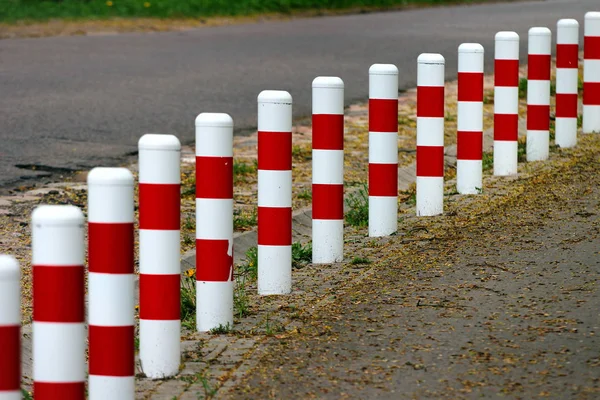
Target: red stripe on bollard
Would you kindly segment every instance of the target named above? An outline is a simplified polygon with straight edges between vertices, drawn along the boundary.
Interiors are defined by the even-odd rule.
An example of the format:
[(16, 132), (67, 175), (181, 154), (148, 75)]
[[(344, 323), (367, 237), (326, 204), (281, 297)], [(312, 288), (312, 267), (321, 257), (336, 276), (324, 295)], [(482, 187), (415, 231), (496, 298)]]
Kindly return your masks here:
[(51, 400), (85, 400), (85, 382), (69, 382), (63, 383), (51, 382), (39, 382), (35, 381), (33, 387), (34, 395), (36, 399)]
[(444, 86), (419, 86), (417, 89), (417, 117), (435, 117), (444, 118)]
[(140, 274), (140, 319), (149, 320), (180, 320), (180, 275), (166, 275)]
[(217, 239), (196, 239), (196, 280), (201, 281), (225, 282), (233, 280), (233, 257), (228, 254), (229, 248), (229, 241)]
[(550, 80), (551, 76), (551, 56), (546, 54), (542, 55), (538, 54), (528, 54), (528, 80)]
[(89, 325), (89, 371), (90, 375), (94, 375), (118, 377), (126, 377), (134, 375), (134, 326), (101, 326)]
[(369, 163), (369, 196), (397, 196), (398, 166), (397, 164), (381, 164)]
[(556, 68), (578, 68), (578, 62), (579, 56), (578, 52), (579, 50), (577, 44), (557, 44)]
[(291, 132), (262, 132), (258, 131), (258, 140), (259, 144), (258, 149), (258, 169), (265, 170), (291, 170), (292, 166), (291, 158), (292, 140)]
[(225, 199), (231, 199), (233, 196), (233, 157), (216, 157), (198, 156), (196, 159), (196, 168), (200, 173), (196, 173), (196, 198)]
[(343, 136), (344, 114), (312, 114), (313, 137), (312, 148), (316, 150), (343, 150)]
[(398, 132), (398, 120), (397, 116), (398, 110), (398, 99), (369, 99), (369, 132)]
[(11, 391), (20, 390), (21, 372), (21, 341), (20, 343), (21, 334), (19, 325), (13, 326), (0, 326), (0, 347), (2, 354), (0, 357), (0, 391)]
[[(88, 225), (88, 239), (89, 247), (88, 262), (89, 272), (117, 274), (129, 274), (133, 273), (134, 252), (134, 240), (133, 223), (100, 223), (90, 222)], [(105, 251), (108, 247), (112, 251)]]
[(512, 60), (500, 59), (495, 59), (494, 70), (494, 85), (498, 87), (517, 87), (519, 84), (519, 60), (517, 59)]
[(84, 284), (84, 270), (83, 266), (51, 266), (33, 265), (33, 285), (35, 295), (33, 299), (33, 319), (37, 322), (84, 323), (84, 305), (83, 301), (85, 285)]
[(600, 60), (600, 36), (584, 36), (584, 58), (587, 60)]
[(466, 160), (482, 160), (483, 132), (479, 132), (457, 131), (457, 159)]
[(323, 184), (312, 184), (312, 193), (313, 203), (312, 218), (322, 220), (336, 220), (343, 219), (343, 201), (333, 201), (333, 199), (343, 198), (343, 185)]
[(458, 72), (458, 101), (483, 102), (483, 86), (484, 78), (482, 73)]
[(527, 107), (527, 130), (549, 130), (550, 122), (550, 105), (533, 105), (529, 104)]
[(276, 207), (258, 207), (258, 221), (267, 221), (267, 223), (263, 223), (258, 231), (258, 244), (263, 245), (288, 246), (292, 244), (292, 211), (291, 207), (280, 208)]
[(572, 94), (556, 93), (556, 117), (569, 118), (577, 118), (578, 114), (577, 112), (578, 98), (578, 94)]
[(444, 146), (417, 146), (417, 153), (416, 155), (417, 159), (422, 161), (417, 162), (416, 175), (420, 177), (444, 177)]
[(583, 100), (583, 104), (588, 105), (600, 105), (600, 82), (584, 82)]
[(518, 114), (494, 114), (494, 140), (501, 141), (518, 141)]
[(153, 230), (180, 230), (180, 184), (161, 184), (139, 183), (139, 228)]

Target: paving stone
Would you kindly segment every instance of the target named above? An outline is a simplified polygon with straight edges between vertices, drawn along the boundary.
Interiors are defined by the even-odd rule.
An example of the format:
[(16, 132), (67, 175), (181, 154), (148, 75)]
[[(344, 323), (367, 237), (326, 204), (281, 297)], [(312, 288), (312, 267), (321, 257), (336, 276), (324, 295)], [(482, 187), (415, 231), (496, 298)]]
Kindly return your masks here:
[(173, 379), (172, 380), (164, 381), (158, 386), (154, 392), (150, 397), (151, 400), (172, 400), (173, 398), (178, 396), (186, 390), (189, 385), (189, 383), (181, 380)]
[(204, 362), (199, 362), (191, 361), (185, 363), (184, 368), (180, 371), (179, 375), (182, 376), (188, 376), (195, 375), (204, 370), (208, 365), (208, 364)]

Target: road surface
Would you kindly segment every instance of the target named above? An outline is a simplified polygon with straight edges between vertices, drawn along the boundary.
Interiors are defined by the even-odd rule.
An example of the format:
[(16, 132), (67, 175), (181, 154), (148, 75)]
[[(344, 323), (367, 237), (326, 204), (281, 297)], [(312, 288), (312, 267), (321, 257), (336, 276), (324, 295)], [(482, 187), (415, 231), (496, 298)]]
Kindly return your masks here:
[(599, 9), (597, 0), (551, 0), (428, 9), (295, 20), (290, 22), (276, 22), (208, 28), (179, 32), (2, 40), (0, 46), (0, 190), (28, 179), (97, 166), (117, 165), (135, 154), (137, 141), (143, 133), (170, 133), (178, 135), (184, 143), (193, 143), (194, 119), (199, 112), (227, 112), (234, 118), (237, 134), (256, 127), (256, 96), (263, 89), (279, 89), (291, 91), (294, 99), (294, 117), (310, 115), (310, 91), (312, 79), (319, 75), (338, 75), (346, 82), (346, 102), (365, 100), (368, 92), (368, 67), (374, 63), (395, 63), (400, 69), (399, 89), (414, 87), (416, 82), (416, 57), (423, 52), (440, 52), (447, 58), (447, 79), (456, 77), (458, 45), (463, 42), (478, 42), (485, 46), (487, 71), (492, 67), (494, 34), (501, 30), (516, 30), (522, 37), (521, 57), (525, 61), (527, 29), (532, 26), (548, 26), (554, 30), (558, 18), (573, 17), (582, 22), (585, 11)]

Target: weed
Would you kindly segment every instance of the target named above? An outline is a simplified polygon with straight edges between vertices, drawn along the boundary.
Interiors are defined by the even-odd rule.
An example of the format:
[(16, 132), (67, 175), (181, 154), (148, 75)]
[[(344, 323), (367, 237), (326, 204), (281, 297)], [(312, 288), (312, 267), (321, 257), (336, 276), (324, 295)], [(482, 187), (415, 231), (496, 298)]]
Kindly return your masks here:
[(578, 115), (577, 120), (577, 128), (582, 128), (582, 123), (583, 117), (582, 115)]
[(312, 160), (312, 151), (311, 149), (307, 147), (303, 147), (296, 145), (295, 144), (292, 148), (292, 156), (295, 160), (300, 161), (307, 161)]
[(249, 281), (254, 281), (257, 279), (258, 269), (258, 264), (257, 247), (251, 247), (246, 252), (245, 263), (241, 264), (236, 267), (237, 269), (235, 276), (234, 293), (234, 313), (239, 318), (243, 318), (249, 314), (249, 299), (246, 290), (246, 283)]
[(370, 264), (373, 262), (368, 259), (359, 257), (354, 257), (350, 263), (351, 265)]
[(292, 267), (298, 269), (303, 267), (307, 264), (311, 262), (312, 258), (312, 245), (313, 244), (309, 243), (304, 246), (298, 242), (292, 243)]
[(241, 161), (234, 161), (233, 167), (234, 183), (241, 182), (247, 182), (247, 178), (249, 175), (256, 174), (257, 170), (257, 161), (255, 160), (253, 164), (249, 164), (245, 162)]
[(446, 113), (445, 117), (445, 121), (448, 122), (455, 122), (457, 119), (456, 115), (453, 115), (449, 113)]
[(196, 284), (195, 269), (191, 268), (187, 270), (182, 274), (180, 301), (182, 326), (190, 330), (195, 330), (196, 326)]
[(182, 229), (187, 230), (195, 230), (195, 221), (192, 217), (188, 215), (185, 219), (182, 225)]
[(519, 140), (518, 143), (518, 162), (525, 162), (526, 160), (526, 144), (525, 140)]
[(583, 81), (581, 77), (578, 77), (578, 94), (581, 96), (583, 93)]
[(31, 392), (26, 391), (25, 389), (21, 389), (22, 397), (23, 400), (33, 400), (33, 398)]
[(399, 192), (399, 201), (403, 202), (408, 205), (411, 206), (415, 206), (416, 204), (416, 184), (412, 183), (407, 190)]
[(233, 331), (233, 327), (228, 323), (226, 325), (218, 324), (220, 325), (216, 327), (211, 329), (210, 332), (210, 333), (214, 335), (221, 334), (227, 334), (232, 332)]
[(245, 263), (238, 265), (238, 275), (242, 275), (246, 277), (251, 281), (255, 281), (257, 279), (258, 267), (258, 255), (257, 248), (258, 247), (254, 246), (249, 248), (246, 252), (245, 257)]
[(270, 322), (269, 316), (268, 312), (265, 321), (265, 333), (267, 336), (271, 336), (275, 334), (276, 333), (280, 333), (284, 331), (285, 329), (283, 325), (277, 322), (274, 323)]
[(556, 84), (554, 80), (551, 80), (550, 85), (550, 94), (551, 96), (555, 96), (556, 94)]
[(140, 344), (139, 334), (134, 337), (134, 347), (136, 352), (139, 352)]
[(488, 90), (484, 92), (483, 103), (485, 104), (494, 104), (494, 94), (493, 90)]
[(206, 374), (206, 370), (198, 373), (192, 378), (192, 383), (200, 382), (202, 386), (204, 393), (202, 394), (199, 392), (196, 393), (198, 399), (212, 399), (216, 394), (217, 388), (212, 387)]
[(487, 171), (493, 168), (493, 153), (491, 152), (483, 152), (482, 157), (482, 169), (483, 171)]
[(190, 246), (194, 244), (195, 243), (195, 239), (191, 237), (193, 236), (187, 235), (183, 235), (183, 239), (182, 243), (187, 246)]
[(519, 95), (519, 99), (525, 99), (527, 95), (527, 84), (528, 82), (526, 78), (521, 78), (519, 81), (518, 91)]
[(551, 120), (549, 126), (549, 138), (551, 141), (555, 140), (555, 121)]
[(304, 189), (304, 190), (297, 195), (297, 196), (299, 199), (308, 200), (312, 200), (312, 192), (307, 189)]
[(483, 192), (483, 188), (479, 187), (475, 187), (475, 189), (477, 193), (478, 194), (482, 194)]
[(234, 231), (245, 231), (250, 229), (257, 225), (257, 214), (256, 210), (249, 212), (245, 211), (235, 210), (233, 215)]
[(357, 227), (368, 226), (369, 211), (368, 206), (369, 206), (368, 199), (368, 190), (367, 185), (363, 183), (361, 188), (356, 192), (350, 194), (346, 200), (346, 203), (349, 209), (345, 216), (346, 221), (349, 225)]

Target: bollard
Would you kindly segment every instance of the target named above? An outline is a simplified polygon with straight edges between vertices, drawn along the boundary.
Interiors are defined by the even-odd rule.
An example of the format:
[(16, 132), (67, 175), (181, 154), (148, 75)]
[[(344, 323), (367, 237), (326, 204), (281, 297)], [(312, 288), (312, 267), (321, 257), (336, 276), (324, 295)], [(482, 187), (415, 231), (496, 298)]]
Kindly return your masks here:
[(229, 115), (220, 113), (202, 113), (195, 119), (196, 135), (196, 307), (196, 326), (198, 331), (207, 331), (220, 326), (233, 326), (233, 120)]
[(134, 253), (134, 233), (133, 176), (130, 171), (124, 168), (93, 168), (88, 175), (88, 289), (89, 309), (88, 313), (89, 325), (89, 381), (88, 390), (90, 399), (133, 399), (135, 394), (134, 381), (134, 277), (133, 273)]
[(180, 147), (180, 141), (173, 135), (146, 134), (138, 141), (139, 155), (139, 238), (140, 298), (140, 360), (143, 372), (151, 379), (158, 379), (173, 376), (179, 372), (180, 356)]
[(482, 192), (482, 162), (483, 140), (483, 84), (484, 48), (478, 43), (462, 43), (458, 49), (458, 101), (457, 124), (457, 191), (461, 194), (476, 194)]
[(502, 31), (495, 35), (494, 95), (494, 128), (493, 163), (494, 175), (499, 176), (517, 175), (518, 158), (519, 102), (519, 35), (515, 32)]
[(22, 398), (20, 386), (21, 382), (21, 322), (20, 303), (21, 299), (20, 280), (20, 269), (19, 264), (14, 257), (7, 255), (0, 255), (0, 349), (3, 349), (0, 353), (0, 399), (5, 400), (18, 400)]
[(584, 33), (584, 47), (583, 110), (582, 133), (600, 133), (600, 12), (588, 12), (585, 14)]
[(555, 138), (555, 144), (563, 148), (574, 147), (577, 142), (578, 91), (579, 25), (575, 19), (560, 19), (557, 24), (556, 74)]
[(343, 213), (344, 197), (343, 181), (344, 177), (344, 155), (343, 151), (344, 135), (344, 83), (339, 77), (316, 77), (312, 83), (312, 182), (312, 262), (323, 264), (343, 261), (343, 242), (344, 217)]
[(288, 92), (282, 91), (264, 90), (258, 96), (258, 294), (265, 295), (287, 294), (291, 292), (292, 280), (291, 272), (292, 216), (292, 137), (291, 133), (292, 121), (292, 97)]
[(526, 151), (527, 161), (547, 160), (549, 153), (550, 102), (551, 56), (551, 33), (549, 29), (544, 27), (534, 27), (529, 30), (528, 57), (527, 115), (527, 136)]
[(86, 372), (85, 351), (86, 347), (84, 301), (84, 216), (78, 207), (67, 205), (41, 205), (32, 212), (32, 255), (33, 277), (33, 364), (34, 396), (36, 400), (55, 399), (84, 399)]
[(379, 237), (389, 235), (397, 231), (398, 165), (398, 70), (396, 66), (391, 64), (373, 64), (369, 70), (369, 193), (369, 216), (368, 229), (370, 237)]
[(417, 144), (416, 167), (416, 216), (431, 216), (443, 214), (444, 176), (444, 75), (445, 60), (443, 56), (439, 54), (423, 53), (418, 58), (417, 89)]

